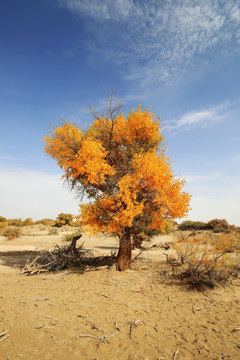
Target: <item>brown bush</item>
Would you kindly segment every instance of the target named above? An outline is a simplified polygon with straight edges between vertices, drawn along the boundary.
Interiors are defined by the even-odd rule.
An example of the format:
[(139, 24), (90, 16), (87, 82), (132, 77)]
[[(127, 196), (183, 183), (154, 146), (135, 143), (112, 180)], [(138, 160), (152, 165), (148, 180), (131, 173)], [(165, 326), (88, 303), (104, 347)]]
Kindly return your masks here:
[(16, 227), (10, 227), (12, 226), (5, 228), (2, 233), (3, 236), (7, 237), (8, 240), (12, 240), (16, 238), (19, 238), (21, 235), (21, 229)]
[(228, 229), (230, 232), (230, 228), (231, 228), (227, 221), (228, 220), (222, 219), (214, 219), (208, 222), (208, 224), (209, 228), (215, 232), (228, 232)]

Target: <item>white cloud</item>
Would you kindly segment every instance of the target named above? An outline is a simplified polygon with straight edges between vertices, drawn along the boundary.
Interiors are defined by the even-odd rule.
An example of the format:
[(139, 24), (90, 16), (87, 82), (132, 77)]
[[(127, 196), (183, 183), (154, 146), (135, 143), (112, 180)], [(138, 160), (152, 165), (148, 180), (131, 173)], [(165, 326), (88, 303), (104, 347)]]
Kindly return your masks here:
[(187, 126), (197, 125), (201, 124), (201, 125), (206, 123), (208, 124), (210, 122), (215, 121), (222, 118), (222, 116), (218, 115), (217, 114), (215, 110), (206, 110), (204, 111), (194, 112), (190, 112), (183, 115), (180, 118), (177, 122), (176, 126), (178, 127)]
[(225, 180), (228, 178), (221, 172), (216, 172), (212, 174), (204, 174), (190, 175), (186, 175), (185, 178), (188, 183), (190, 182), (207, 181), (213, 181), (221, 179), (221, 180)]
[[(97, 21), (97, 28), (93, 29), (97, 44), (92, 44), (92, 51), (97, 51), (99, 56), (104, 47), (102, 55), (108, 60), (114, 61), (118, 64), (123, 63), (129, 67), (127, 79), (140, 79), (143, 83), (157, 81), (167, 82), (177, 78), (186, 69), (186, 65), (190, 65), (193, 58), (198, 55), (203, 54), (217, 46), (224, 51), (226, 47), (228, 56), (237, 49), (232, 46), (226, 46), (230, 41), (235, 40), (237, 46), (239, 42), (240, 18), (240, 4), (233, 0), (223, 2), (219, 0), (200, 0), (196, 3), (191, 0), (151, 0), (143, 2), (130, 0), (59, 0), (59, 4), (84, 17), (90, 17)], [(108, 48), (100, 44), (111, 44)], [(119, 24), (123, 26), (119, 32)], [(89, 26), (94, 26), (91, 21)]]
[(66, 7), (75, 12), (81, 14), (83, 13), (89, 16), (102, 20), (110, 20), (114, 17), (116, 21), (124, 19), (128, 17), (132, 6), (133, 2), (132, 0), (118, 0), (114, 1), (110, 0), (101, 1), (92, 0), (94, 1), (84, 0), (59, 0), (60, 6)]
[(77, 214), (79, 201), (75, 198), (74, 193), (63, 187), (63, 182), (60, 174), (56, 175), (52, 175), (37, 171), (33, 171), (22, 169), (8, 169), (0, 168), (0, 186), (1, 190), (0, 215), (9, 218), (20, 218), (24, 219), (30, 217), (36, 220), (43, 218), (55, 218), (61, 212)]
[(163, 128), (168, 131), (176, 131), (180, 129), (189, 130), (198, 127), (207, 127), (217, 123), (223, 119), (227, 117), (226, 113), (229, 109), (231, 105), (228, 101), (223, 103), (206, 109), (200, 110), (190, 111), (182, 115), (178, 119), (170, 120), (165, 120), (163, 124)]

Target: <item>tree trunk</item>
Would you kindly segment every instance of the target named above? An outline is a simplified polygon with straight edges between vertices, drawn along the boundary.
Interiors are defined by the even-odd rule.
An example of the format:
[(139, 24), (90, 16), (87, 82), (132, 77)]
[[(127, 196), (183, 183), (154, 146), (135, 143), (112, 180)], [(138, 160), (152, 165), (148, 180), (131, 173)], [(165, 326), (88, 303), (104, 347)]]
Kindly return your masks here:
[(129, 230), (126, 230), (122, 235), (120, 238), (119, 244), (119, 248), (117, 256), (116, 270), (121, 271), (132, 268), (131, 267), (131, 257), (132, 249), (131, 240), (131, 236)]
[(80, 235), (74, 237), (72, 240), (70, 247), (70, 251), (71, 251), (73, 255), (77, 256), (79, 253), (77, 247), (76, 249), (76, 244), (78, 240), (82, 237), (81, 233)]

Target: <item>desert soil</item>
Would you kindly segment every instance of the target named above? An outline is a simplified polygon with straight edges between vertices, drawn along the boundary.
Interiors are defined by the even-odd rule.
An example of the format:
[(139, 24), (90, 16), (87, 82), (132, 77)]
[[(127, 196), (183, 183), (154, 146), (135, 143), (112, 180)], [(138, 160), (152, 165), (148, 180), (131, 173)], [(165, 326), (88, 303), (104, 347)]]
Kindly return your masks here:
[[(199, 291), (190, 289), (171, 278), (171, 270), (166, 264), (165, 250), (159, 245), (172, 240), (170, 236), (157, 237), (133, 264), (132, 269), (124, 272), (117, 272), (114, 267), (103, 266), (82, 274), (75, 268), (56, 273), (41, 274), (33, 276), (21, 275), (20, 270), (29, 254), (37, 249), (51, 249), (56, 244), (61, 245), (64, 232), (49, 236), (49, 229), (37, 226), (27, 228), (21, 238), (10, 241), (0, 236), (0, 360), (28, 359), (53, 360), (67, 359), (74, 360), (103, 360), (107, 359), (118, 360), (155, 360), (159, 359), (174, 360), (207, 359), (212, 360), (229, 359), (240, 360), (240, 279), (233, 280), (232, 284), (224, 287), (218, 286), (211, 290)], [(83, 236), (84, 247), (94, 249), (96, 255), (110, 255), (112, 249), (118, 248), (115, 238), (103, 237), (99, 238)], [(134, 250), (133, 256), (138, 255), (138, 250)]]

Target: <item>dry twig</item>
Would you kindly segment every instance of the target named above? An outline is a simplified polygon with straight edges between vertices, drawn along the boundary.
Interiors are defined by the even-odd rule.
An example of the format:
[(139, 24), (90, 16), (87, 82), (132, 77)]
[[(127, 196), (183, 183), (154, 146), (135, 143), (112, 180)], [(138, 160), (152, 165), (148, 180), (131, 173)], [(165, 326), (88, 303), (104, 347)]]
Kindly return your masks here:
[(240, 350), (240, 343), (237, 343), (233, 341), (230, 342), (234, 343)]
[(179, 352), (179, 350), (176, 350), (173, 355), (172, 360), (175, 360), (177, 355)]
[(49, 327), (47, 324), (45, 325), (36, 326), (35, 329), (54, 329), (54, 327)]
[(213, 303), (208, 306), (196, 308), (194, 309), (193, 305), (192, 308), (194, 315), (196, 311), (199, 311), (203, 309), (210, 309), (211, 312), (212, 310), (212, 306), (215, 305), (216, 301), (213, 302)]
[(130, 330), (129, 337), (132, 341), (133, 340), (132, 338), (132, 334), (133, 330), (137, 327), (141, 320), (133, 320), (130, 324)]
[(107, 335), (105, 334), (101, 336), (96, 336), (89, 334), (79, 334), (76, 338), (76, 339), (83, 338), (87, 337), (99, 340), (99, 342), (106, 342), (106, 341), (119, 333), (119, 331), (116, 332), (111, 335)]
[(240, 331), (240, 327), (236, 327), (238, 328), (235, 328), (231, 331), (233, 332)]
[(0, 341), (2, 341), (9, 337), (10, 336), (5, 334), (9, 331), (7, 330), (3, 332), (0, 334)]

